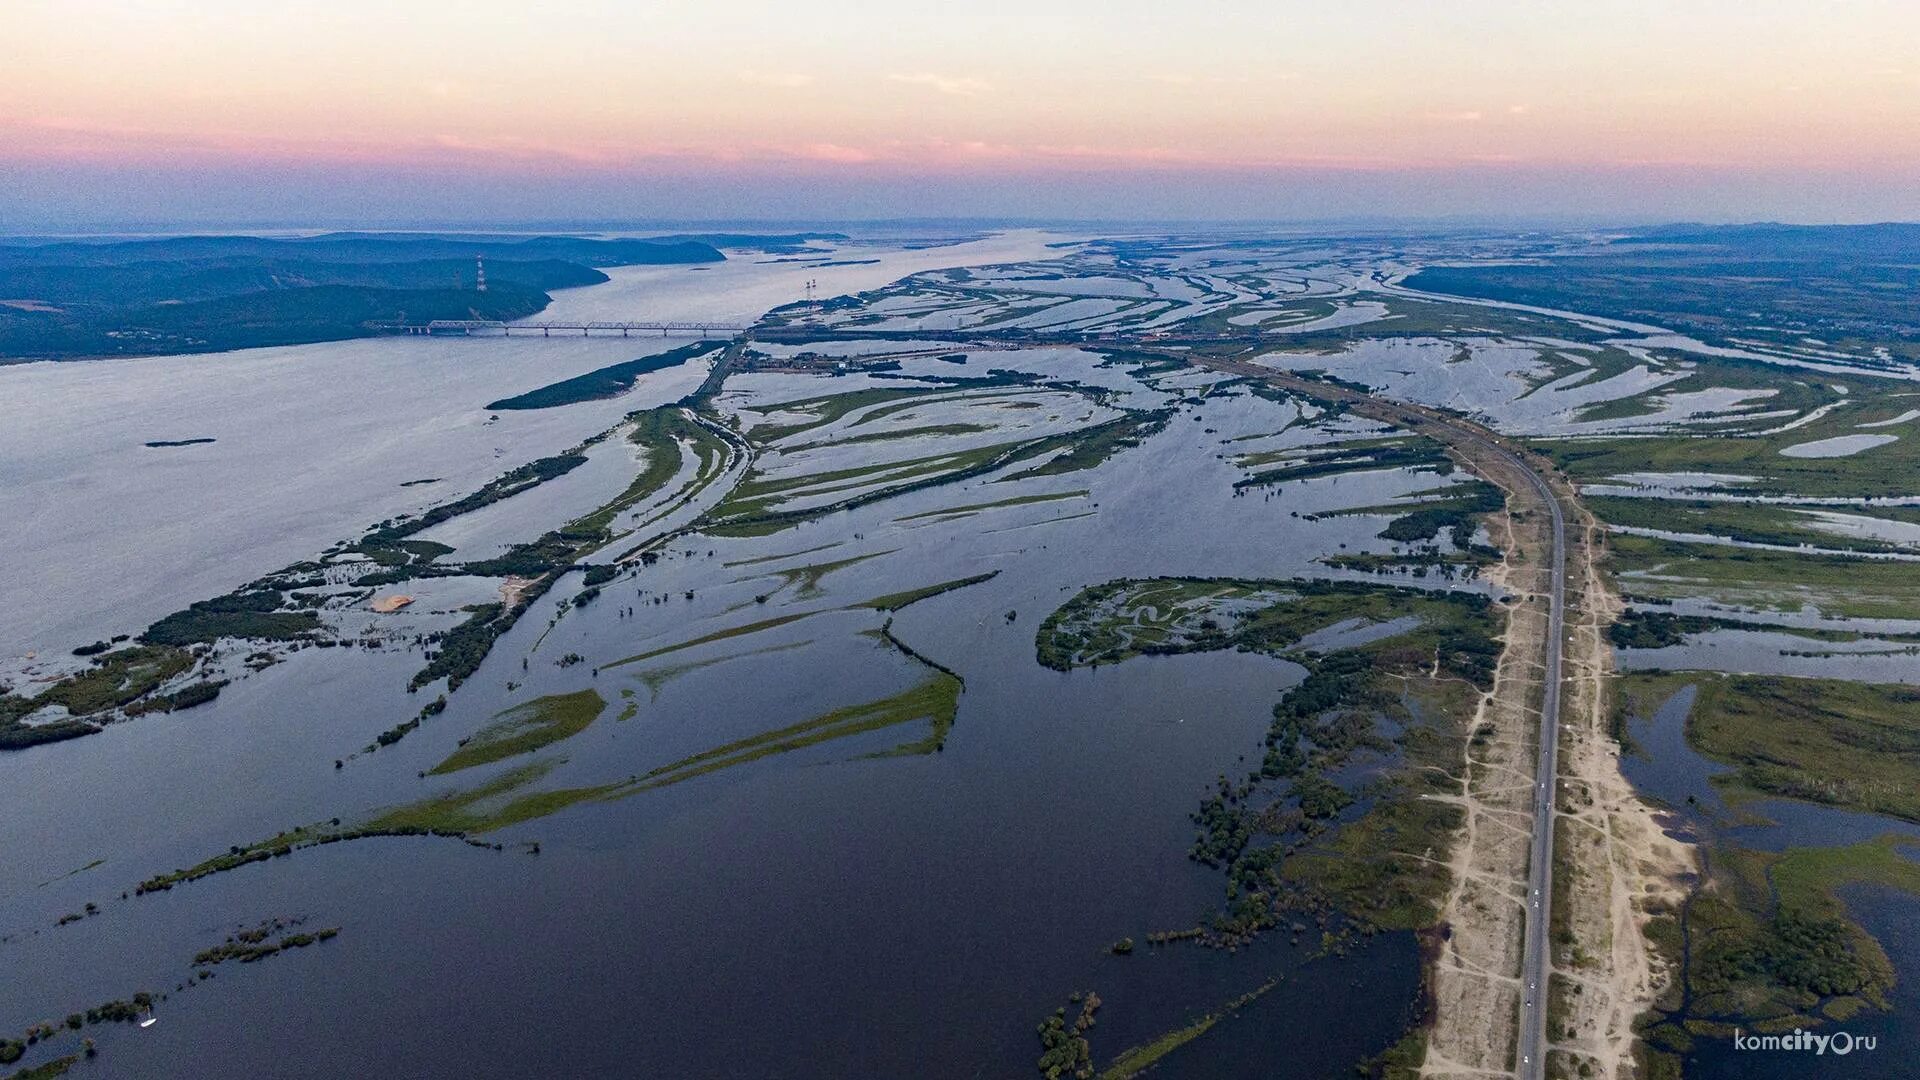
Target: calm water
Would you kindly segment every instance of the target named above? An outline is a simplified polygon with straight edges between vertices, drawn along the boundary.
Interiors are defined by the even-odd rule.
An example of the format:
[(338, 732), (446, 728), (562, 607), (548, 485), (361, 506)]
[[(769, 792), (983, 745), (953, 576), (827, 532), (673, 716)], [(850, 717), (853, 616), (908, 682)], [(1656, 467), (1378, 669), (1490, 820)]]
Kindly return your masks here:
[[(1896, 833), (1920, 840), (1920, 827), (1885, 817), (1784, 800), (1759, 800), (1730, 811), (1708, 778), (1731, 770), (1705, 758), (1686, 744), (1683, 725), (1696, 693), (1689, 687), (1660, 705), (1653, 716), (1630, 720), (1630, 731), (1636, 750), (1622, 760), (1623, 771), (1641, 792), (1669, 806), (1691, 834), (1758, 850), (1778, 851), (1792, 846), (1848, 846)], [(1920, 1011), (1920, 901), (1908, 894), (1891, 889), (1854, 885), (1838, 891), (1850, 914), (1879, 941), (1895, 968), (1897, 981), (1889, 997), (1889, 1012), (1866, 1012), (1848, 1021), (1820, 1026), (1820, 1033), (1846, 1032), (1879, 1038), (1876, 1051), (1816, 1057), (1809, 1053), (1736, 1049), (1730, 1040), (1699, 1039), (1684, 1068), (1690, 1080), (1733, 1080), (1739, 1078), (1855, 1077), (1888, 1080), (1913, 1076), (1914, 1048), (1905, 1044), (1913, 1035), (1908, 1019)]]
[[(1107, 1001), (1092, 1037), (1099, 1061), (1190, 1021), (1278, 974), (1280, 987), (1164, 1068), (1173, 1076), (1335, 1075), (1398, 1038), (1418, 984), (1413, 941), (1387, 934), (1347, 958), (1312, 960), (1275, 934), (1239, 954), (1182, 947), (1111, 956), (1112, 941), (1193, 925), (1219, 906), (1223, 878), (1186, 860), (1191, 812), (1214, 777), (1256, 760), (1272, 702), (1302, 674), (1289, 662), (1236, 652), (1146, 659), (1063, 675), (1034, 663), (1034, 628), (1082, 587), (1126, 575), (1286, 576), (1315, 572), (1317, 555), (1382, 549), (1379, 517), (1305, 515), (1391, 501), (1443, 481), (1396, 471), (1350, 474), (1237, 497), (1223, 439), (1261, 433), (1260, 449), (1324, 440), (1286, 406), (1244, 396), (1214, 398), (1103, 467), (1018, 488), (1088, 494), (946, 522), (902, 517), (1006, 496), (984, 479), (912, 493), (759, 539), (688, 538), (550, 628), (546, 616), (576, 585), (561, 587), (518, 623), (444, 713), (389, 750), (355, 756), (372, 736), (420, 707), (402, 688), (421, 658), (408, 648), (310, 650), (231, 686), (211, 705), (114, 726), (99, 735), (0, 758), (0, 984), (0, 1021), (16, 1023), (182, 982), (194, 952), (272, 916), (343, 928), (339, 937), (171, 993), (154, 1028), (100, 1027), (98, 1075), (243, 1077), (342, 1075), (1024, 1076), (1039, 1053), (1033, 1025), (1078, 989)], [(71, 627), (136, 621), (309, 554), (398, 506), (416, 508), (605, 427), (624, 411), (680, 396), (699, 366), (659, 373), (621, 400), (511, 416), (527, 426), (509, 452), (454, 471), (463, 453), (504, 441), (478, 403), (633, 355), (635, 345), (555, 340), (539, 373), (512, 366), (513, 344), (385, 341), (246, 354), (1, 372), (53, 405), (71, 395), (122, 434), (152, 420), (107, 419), (105, 401), (167, 396), (182, 371), (202, 398), (175, 436), (300, 393), (308, 451), (247, 455), (269, 417), (217, 434), (231, 461), (154, 491), (112, 466), (40, 458), (43, 515), (80, 515), (54, 492), (66, 478), (116, 485), (158, 521), (190, 522), (230, 482), (256, 532), (103, 530), (103, 567), (76, 566), (73, 543), (30, 552), (42, 576), (78, 584)], [(132, 883), (299, 823), (361, 815), (474, 781), (419, 777), (500, 709), (541, 694), (596, 688), (613, 704), (597, 724), (562, 745), (548, 788), (612, 782), (736, 738), (900, 691), (925, 671), (867, 636), (881, 616), (846, 610), (595, 675), (594, 666), (745, 620), (769, 568), (870, 554), (877, 557), (823, 579), (817, 599), (782, 594), (765, 613), (831, 608), (992, 569), (997, 578), (900, 611), (892, 632), (968, 680), (945, 750), (916, 758), (867, 756), (925, 733), (920, 725), (815, 745), (611, 803), (587, 804), (500, 832), (504, 853), (426, 837), (333, 844), (127, 901)], [(323, 513), (274, 488), (289, 472), (325, 487), (335, 467), (311, 460), (327, 417), (365, 406), (393, 444), (346, 477)], [(590, 464), (570, 483), (507, 501), (448, 540), (481, 549), (603, 498), (616, 472)], [(966, 367), (1023, 368), (1124, 389), (1138, 406), (1168, 398), (1070, 349), (985, 354)], [(434, 367), (447, 387), (381, 393), (368, 371)], [(852, 390), (859, 380), (741, 379), (741, 392)], [(1004, 247), (911, 252), (919, 260), (1008, 258)], [(724, 564), (829, 545), (831, 551), (758, 566)], [(218, 364), (261, 364), (248, 381), (209, 373)], [(53, 923), (92, 900), (103, 913), (66, 927)], [(39, 590), (22, 598), (42, 619), (58, 606)], [(397, 482), (444, 475), (433, 496)]]

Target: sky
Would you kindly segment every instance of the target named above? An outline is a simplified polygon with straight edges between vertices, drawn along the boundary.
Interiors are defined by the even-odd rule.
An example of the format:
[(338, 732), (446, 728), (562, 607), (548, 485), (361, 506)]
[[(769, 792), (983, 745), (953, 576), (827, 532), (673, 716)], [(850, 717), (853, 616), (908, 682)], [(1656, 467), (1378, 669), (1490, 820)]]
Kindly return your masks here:
[(843, 220), (918, 217), (1144, 220), (1849, 221), (1920, 218), (1920, 0), (1445, 0), (1352, 2), (1067, 0), (698, 0), (428, 3), (415, 0), (7, 0), (0, 4), (0, 229), (97, 228), (137, 224), (467, 223), (581, 220)]

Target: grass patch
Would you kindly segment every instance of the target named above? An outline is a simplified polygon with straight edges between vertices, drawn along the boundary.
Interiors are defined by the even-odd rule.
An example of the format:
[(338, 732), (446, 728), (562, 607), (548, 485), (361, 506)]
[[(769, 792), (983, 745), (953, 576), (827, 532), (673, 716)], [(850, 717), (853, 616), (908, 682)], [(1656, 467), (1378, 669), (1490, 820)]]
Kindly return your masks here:
[(578, 734), (592, 724), (605, 708), (605, 701), (596, 690), (588, 689), (569, 694), (544, 696), (501, 712), (495, 722), (482, 729), (461, 747), (429, 771), (433, 775), (445, 774), (531, 752)]
[(1737, 767), (1723, 779), (1755, 792), (1920, 821), (1920, 729), (1913, 721), (1920, 713), (1920, 687), (1758, 675), (1702, 675), (1697, 676), (1698, 695), (1686, 723), (1689, 741), (1704, 754)]
[(1254, 1002), (1277, 985), (1277, 980), (1270, 980), (1248, 993), (1228, 1003), (1220, 1009), (1206, 1014), (1192, 1024), (1166, 1033), (1150, 1042), (1124, 1051), (1099, 1075), (1100, 1080), (1128, 1080), (1145, 1072), (1164, 1058), (1208, 1032), (1223, 1019)]
[[(797, 649), (813, 643), (810, 640), (771, 646), (749, 651), (661, 667), (639, 673), (637, 677), (648, 689), (653, 698), (657, 698), (660, 691), (666, 684), (685, 674), (708, 667), (752, 656), (769, 654)], [(637, 710), (637, 705), (629, 704), (618, 719), (629, 719)]]
[(865, 433), (841, 439), (797, 445), (786, 449), (793, 451), (799, 451), (878, 442), (969, 434), (996, 430), (992, 425), (960, 422), (953, 422), (887, 431)]
[(640, 662), (660, 656), (714, 642), (755, 633), (774, 628), (816, 615), (837, 609), (828, 608), (782, 615), (714, 632), (674, 645), (666, 646), (631, 656), (615, 660), (600, 666), (604, 670)]
[(775, 572), (782, 580), (782, 589), (797, 586), (795, 596), (801, 599), (817, 598), (822, 592), (820, 585), (823, 578), (833, 572), (893, 553), (899, 549), (890, 549), (827, 562), (817, 563)]
[(800, 433), (829, 425), (860, 409), (905, 399), (923, 399), (948, 392), (941, 388), (872, 388), (747, 408), (742, 410), (766, 415), (776, 413), (800, 413), (806, 415), (806, 419), (787, 424), (767, 423), (757, 424), (746, 433), (749, 439), (762, 444), (776, 442)]
[(1000, 572), (995, 570), (983, 574), (952, 580), (918, 588), (884, 595), (865, 602), (859, 606), (885, 612), (895, 612), (914, 603), (989, 580)]
[(1736, 541), (1791, 546), (1805, 543), (1827, 548), (1876, 552), (1908, 550), (1897, 544), (1871, 538), (1840, 535), (1814, 528), (1808, 515), (1783, 506), (1716, 501), (1605, 496), (1587, 496), (1583, 502), (1608, 525), (1720, 536)]
[(930, 753), (939, 749), (954, 721), (960, 689), (959, 679), (939, 670), (917, 685), (890, 697), (835, 709), (813, 718), (718, 746), (645, 773), (637, 789), (661, 787), (740, 764), (834, 740), (922, 720), (929, 724), (929, 734), (873, 756), (887, 756)]
[(489, 410), (535, 410), (616, 397), (630, 390), (642, 375), (677, 366), (721, 346), (724, 342), (702, 342), (676, 348), (660, 354), (611, 365), (568, 379), (546, 385), (519, 395), (494, 401), (484, 406)]
[(999, 482), (1066, 474), (1095, 468), (1122, 451), (1138, 446), (1148, 437), (1164, 428), (1174, 410), (1158, 410), (1153, 412), (1132, 413), (1074, 432), (1044, 437), (1025, 447), (1018, 457), (1029, 458), (1065, 449), (1042, 464), (1002, 477)]
[(1086, 488), (1066, 492), (1025, 495), (992, 501), (945, 508), (912, 514), (895, 519), (898, 523), (933, 518), (945, 519), (969, 515), (987, 510), (1086, 497), (1090, 493)]
[(1869, 618), (1912, 618), (1920, 613), (1920, 573), (1913, 564), (1871, 558), (1748, 549), (1617, 534), (1608, 536), (1609, 560), (1618, 586), (1631, 598), (1660, 600), (1703, 598), (1729, 606), (1792, 612), (1811, 605), (1825, 614)]

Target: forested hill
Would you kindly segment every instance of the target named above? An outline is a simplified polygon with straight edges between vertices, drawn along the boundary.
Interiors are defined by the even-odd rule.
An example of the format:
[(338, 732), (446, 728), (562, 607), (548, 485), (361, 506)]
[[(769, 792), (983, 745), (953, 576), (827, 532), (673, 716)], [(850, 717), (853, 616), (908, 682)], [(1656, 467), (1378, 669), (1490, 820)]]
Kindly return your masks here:
[[(568, 237), (499, 238), (397, 234), (333, 234), (296, 240), (245, 236), (199, 236), (127, 241), (0, 245), (0, 361), (197, 352), (342, 339), (375, 333), (371, 323), (398, 320), (525, 318), (548, 306), (550, 289), (596, 284), (608, 279), (597, 267), (717, 262), (725, 258), (714, 245), (686, 238), (596, 240)], [(489, 289), (476, 291), (476, 259), (484, 258)]]
[(248, 236), (187, 236), (137, 240), (75, 241), (28, 245), (0, 245), (0, 269), (39, 265), (100, 266), (155, 262), (175, 263), (248, 257), (282, 261), (341, 263), (390, 263), (445, 258), (520, 261), (555, 259), (593, 267), (654, 264), (717, 262), (725, 258), (714, 245), (693, 238), (595, 239), (559, 236), (511, 237), (385, 233), (334, 233), (309, 237), (283, 238)]

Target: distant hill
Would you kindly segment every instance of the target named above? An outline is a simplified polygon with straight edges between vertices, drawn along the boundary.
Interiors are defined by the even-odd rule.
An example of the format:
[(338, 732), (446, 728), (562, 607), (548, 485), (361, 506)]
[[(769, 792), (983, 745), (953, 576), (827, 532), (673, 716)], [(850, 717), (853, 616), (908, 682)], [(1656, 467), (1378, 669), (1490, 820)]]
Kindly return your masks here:
[(367, 323), (393, 320), (478, 319), (512, 320), (534, 315), (552, 300), (539, 288), (503, 282), (482, 293), (467, 289), (393, 289), (347, 285), (325, 285), (294, 289), (255, 291), (186, 303), (159, 304), (106, 317), (83, 317), (64, 312), (20, 312), (0, 308), (0, 356), (16, 359), (171, 354), (338, 340), (370, 335)]
[(403, 234), (366, 234), (356, 233), (297, 238), (270, 238), (247, 236), (190, 236), (140, 240), (70, 241), (29, 246), (0, 246), (0, 269), (28, 266), (102, 266), (161, 261), (178, 262), (243, 257), (283, 261), (369, 264), (440, 259), (560, 260), (592, 267), (717, 262), (725, 258), (712, 244), (686, 238), (603, 240), (552, 236), (524, 238), (460, 238)]
[[(29, 298), (72, 310), (128, 309), (152, 304), (200, 301), (249, 292), (305, 288), (323, 285), (351, 285), (391, 289), (471, 289), (477, 272), (473, 260), (439, 259), (410, 262), (341, 263), (238, 256), (176, 261), (146, 261), (97, 266), (53, 265), (0, 268), (0, 298)], [(609, 279), (597, 269), (559, 260), (491, 261), (485, 266), (491, 285), (509, 282), (540, 290), (596, 284)]]
[[(375, 332), (369, 322), (458, 318), (515, 319), (538, 313), (552, 301), (546, 290), (606, 282), (599, 266), (711, 263), (725, 258), (711, 243), (683, 238), (600, 240), (569, 237), (502, 238), (353, 233), (289, 239), (236, 236), (191, 236), (146, 240), (80, 241), (0, 246), (0, 361), (208, 351), (351, 338)], [(485, 259), (489, 291), (474, 290), (480, 258)]]

